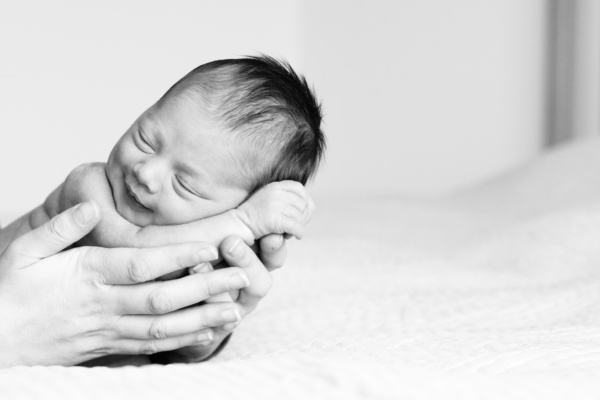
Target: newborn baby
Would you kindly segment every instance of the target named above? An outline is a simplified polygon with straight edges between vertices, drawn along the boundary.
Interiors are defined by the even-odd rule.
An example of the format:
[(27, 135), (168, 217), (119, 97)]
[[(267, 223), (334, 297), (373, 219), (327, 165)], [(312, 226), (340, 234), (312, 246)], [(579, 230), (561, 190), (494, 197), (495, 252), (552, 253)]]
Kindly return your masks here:
[[(111, 152), (107, 163), (86, 164), (75, 169), (63, 184), (50, 195), (34, 220), (36, 226), (69, 207), (90, 198), (99, 202), (103, 210), (103, 218), (97, 228), (85, 239), (85, 243), (108, 247), (123, 246), (150, 246), (189, 241), (205, 241), (217, 245), (227, 236), (234, 234), (243, 237), (248, 244), (270, 233), (286, 233), (301, 238), (312, 208), (311, 202), (303, 186), (316, 170), (322, 155), (324, 140), (320, 127), (320, 108), (305, 80), (295, 74), (291, 67), (266, 57), (216, 61), (198, 67), (179, 81), (154, 105), (141, 115), (121, 138)], [(179, 225), (192, 221), (199, 221), (195, 224)]]
[(33, 229), (64, 210), (87, 199), (94, 199), (102, 209), (102, 220), (79, 244), (109, 247), (146, 247), (193, 241), (203, 241), (218, 245), (226, 236), (239, 235), (249, 244), (271, 233), (291, 235), (301, 239), (314, 206), (303, 185), (315, 174), (324, 150), (324, 136), (320, 129), (321, 119), (320, 107), (304, 78), (297, 75), (289, 65), (264, 56), (215, 61), (196, 68), (172, 86), (161, 99), (142, 114), (117, 142), (106, 163), (85, 164), (72, 171), (63, 184), (51, 193), (42, 205), (3, 230), (4, 236), (10, 231), (13, 240), (28, 230)]

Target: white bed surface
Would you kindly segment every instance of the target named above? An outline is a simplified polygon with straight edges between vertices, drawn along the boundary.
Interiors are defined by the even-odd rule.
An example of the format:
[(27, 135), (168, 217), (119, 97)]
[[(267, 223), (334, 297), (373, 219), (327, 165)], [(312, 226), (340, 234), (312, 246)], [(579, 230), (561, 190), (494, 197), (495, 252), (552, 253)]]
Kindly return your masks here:
[(0, 398), (117, 398), (121, 396), (145, 398), (275, 398), (282, 399), (353, 398), (476, 399), (537, 398), (599, 398), (600, 389), (600, 211), (589, 191), (569, 202), (542, 202), (552, 206), (533, 206), (540, 195), (531, 193), (511, 206), (482, 207), (499, 201), (495, 192), (488, 187), (434, 202), (399, 200), (357, 200), (321, 202), (306, 240), (290, 245), (290, 260), (284, 269), (275, 273), (274, 288), (258, 309), (236, 331), (228, 347), (213, 360), (204, 364), (91, 369), (54, 367), (14, 368), (0, 371)]

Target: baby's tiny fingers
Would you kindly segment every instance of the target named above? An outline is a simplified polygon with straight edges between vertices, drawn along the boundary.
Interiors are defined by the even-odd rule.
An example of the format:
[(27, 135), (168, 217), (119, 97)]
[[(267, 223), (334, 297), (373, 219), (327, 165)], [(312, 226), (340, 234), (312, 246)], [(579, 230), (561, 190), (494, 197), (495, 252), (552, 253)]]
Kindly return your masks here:
[(304, 237), (304, 233), (305, 229), (304, 224), (299, 221), (303, 221), (298, 215), (290, 216), (285, 215), (280, 217), (280, 230), (285, 233), (293, 235), (296, 239), (300, 240)]
[(305, 213), (306, 218), (305, 219), (305, 225), (307, 225), (310, 221), (311, 220), (313, 215), (316, 208), (316, 206), (313, 200), (309, 196), (308, 201), (309, 199), (308, 204)]

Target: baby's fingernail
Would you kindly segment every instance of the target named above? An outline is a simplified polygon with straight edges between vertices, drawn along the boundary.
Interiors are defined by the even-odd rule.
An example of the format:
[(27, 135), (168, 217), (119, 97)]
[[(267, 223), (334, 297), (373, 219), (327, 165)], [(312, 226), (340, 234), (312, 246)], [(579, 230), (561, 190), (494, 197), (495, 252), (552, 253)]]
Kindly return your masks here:
[(238, 238), (230, 248), (228, 251), (229, 254), (233, 256), (239, 256), (241, 253), (241, 249), (240, 245), (241, 243), (241, 239)]
[(242, 288), (247, 287), (251, 284), (248, 278), (245, 274), (240, 273), (230, 276), (229, 279), (229, 283), (234, 287), (232, 288), (237, 288), (241, 289)]
[(205, 331), (199, 334), (196, 338), (196, 340), (198, 343), (203, 345), (208, 344), (212, 341), (214, 337), (212, 332), (210, 329), (209, 331)]
[(213, 269), (212, 265), (208, 262), (204, 262), (206, 263), (202, 263), (194, 267), (190, 270), (190, 274), (203, 273), (212, 271)]
[(84, 225), (92, 221), (96, 216), (96, 208), (92, 202), (88, 201), (82, 203), (77, 206), (76, 213), (76, 218), (80, 224)]
[(224, 321), (231, 322), (237, 322), (241, 320), (241, 316), (238, 309), (237, 308), (233, 308), (222, 312), (221, 316)]
[(198, 253), (197, 253), (201, 260), (206, 261), (210, 261), (214, 260), (218, 258), (218, 253), (217, 249), (213, 247), (208, 247), (210, 248), (204, 248), (198, 251)]

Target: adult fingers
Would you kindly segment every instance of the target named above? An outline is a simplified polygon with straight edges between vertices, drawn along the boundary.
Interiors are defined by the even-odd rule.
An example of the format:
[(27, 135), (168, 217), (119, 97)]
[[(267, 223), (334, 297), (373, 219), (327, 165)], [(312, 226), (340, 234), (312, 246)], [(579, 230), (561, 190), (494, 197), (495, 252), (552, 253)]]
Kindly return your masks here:
[[(233, 299), (230, 293), (223, 293), (210, 297), (203, 302), (207, 303), (229, 302), (233, 302)], [(203, 273), (209, 272), (215, 270), (211, 263), (204, 263), (192, 268), (190, 268), (189, 271), (190, 274)], [(223, 267), (228, 267), (225, 263)]]
[(128, 339), (119, 340), (113, 343), (108, 350), (109, 354), (126, 354), (130, 355), (141, 354), (149, 355), (157, 353), (179, 349), (185, 347), (197, 345), (207, 345), (207, 332), (198, 332), (180, 336), (161, 339), (142, 340)]
[(230, 323), (235, 323), (241, 321), (241, 316), (238, 304), (231, 303), (212, 303), (188, 308), (163, 315), (158, 316), (136, 315), (130, 315), (124, 316), (118, 320), (117, 332), (120, 337), (132, 339), (161, 339), (185, 335)]
[(260, 259), (268, 271), (272, 271), (283, 267), (287, 256), (287, 250), (286, 243), (283, 236), (278, 234), (270, 234), (260, 239), (259, 244), (260, 250), (259, 255)]
[(93, 229), (100, 219), (100, 210), (94, 201), (86, 201), (71, 208), (53, 218), (49, 221), (15, 240), (7, 250), (8, 254), (22, 267), (28, 266), (39, 260), (55, 254), (63, 250), (83, 237)]
[(241, 238), (234, 236), (230, 236), (223, 241), (220, 246), (221, 253), (226, 262), (232, 267), (237, 267), (242, 268), (247, 275), (251, 285), (241, 290), (237, 302), (242, 305), (243, 309), (247, 313), (253, 310), (261, 299), (267, 294), (272, 284), (272, 279), (270, 274), (260, 261), (254, 252), (243, 242)]
[(217, 259), (218, 253), (214, 246), (204, 243), (184, 243), (182, 244), (153, 248), (134, 249), (130, 248), (111, 249), (93, 248), (88, 248), (83, 259), (83, 264), (95, 271), (105, 284), (124, 285), (147, 282), (168, 273), (205, 262)]
[(140, 285), (116, 286), (111, 287), (117, 294), (117, 301), (119, 305), (118, 313), (122, 315), (141, 314), (165, 314), (200, 302), (210, 297), (221, 293), (240, 289), (248, 286), (250, 282), (246, 272), (236, 268), (227, 268), (211, 272), (191, 275), (170, 281), (152, 282)]

